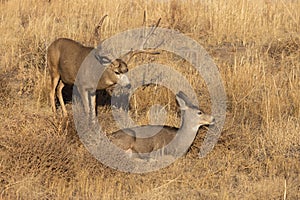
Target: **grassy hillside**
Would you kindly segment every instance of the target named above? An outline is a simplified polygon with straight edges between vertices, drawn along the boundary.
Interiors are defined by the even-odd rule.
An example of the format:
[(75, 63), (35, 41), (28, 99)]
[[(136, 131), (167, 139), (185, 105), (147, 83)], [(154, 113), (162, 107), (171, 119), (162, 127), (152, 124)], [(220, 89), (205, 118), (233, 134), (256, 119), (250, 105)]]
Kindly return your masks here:
[[(0, 199), (286, 199), (300, 199), (300, 26), (300, 1), (266, 0), (238, 1), (231, 0), (141, 1), (117, 1), (75, 0), (66, 2), (61, 0), (28, 0), (24, 1), (10, 0), (1, 0), (0, 5), (0, 108)], [(99, 43), (93, 35), (95, 26), (104, 14), (109, 14), (102, 27), (102, 39), (108, 38), (119, 32), (142, 26), (144, 9), (147, 13), (147, 24), (152, 25), (161, 17), (161, 27), (175, 29), (194, 39), (207, 50), (218, 66), (228, 98), (227, 107), (227, 118), (220, 138), (213, 151), (201, 160), (196, 155), (207, 130), (201, 128), (189, 153), (168, 167), (155, 172), (143, 174), (133, 174), (116, 171), (103, 165), (94, 158), (78, 140), (72, 117), (72, 106), (68, 103), (69, 119), (63, 121), (60, 108), (54, 118), (49, 105), (50, 76), (45, 63), (46, 47), (57, 38), (64, 37), (76, 40), (86, 45), (94, 45)], [(131, 117), (137, 124), (149, 124), (148, 113), (151, 105), (162, 104), (168, 112), (166, 124), (179, 127), (180, 122), (173, 94), (165, 88), (158, 86), (140, 87), (131, 98)], [(190, 67), (189, 63), (167, 52), (163, 52), (160, 56), (138, 55), (129, 64), (130, 70), (138, 65), (153, 61), (170, 66), (178, 70)], [(205, 112), (210, 113), (210, 96), (203, 80), (196, 73), (184, 73), (197, 93), (200, 106)], [(107, 134), (119, 129), (113, 119), (109, 105), (100, 105), (98, 109), (99, 121)]]

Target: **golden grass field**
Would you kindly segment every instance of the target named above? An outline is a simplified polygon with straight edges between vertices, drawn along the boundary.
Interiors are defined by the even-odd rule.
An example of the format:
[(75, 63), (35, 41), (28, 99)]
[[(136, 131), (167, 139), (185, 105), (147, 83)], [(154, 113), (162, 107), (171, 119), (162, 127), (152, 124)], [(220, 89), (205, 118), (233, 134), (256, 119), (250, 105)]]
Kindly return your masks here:
[[(300, 199), (300, 24), (300, 1), (294, 0), (217, 0), (195, 0), (117, 1), (75, 0), (71, 1), (53, 0), (49, 1), (35, 0), (1, 0), (0, 5), (0, 36), (0, 138), (0, 199)], [(109, 14), (102, 27), (102, 38), (104, 39), (126, 30), (142, 26), (144, 9), (147, 13), (147, 25), (152, 25), (161, 17), (160, 27), (175, 29), (194, 39), (207, 50), (218, 66), (228, 98), (226, 121), (220, 138), (214, 149), (205, 157), (200, 159), (197, 154), (207, 129), (201, 128), (189, 152), (170, 166), (155, 172), (140, 174), (124, 173), (102, 165), (84, 148), (78, 140), (72, 119), (71, 103), (66, 104), (70, 115), (68, 121), (62, 120), (60, 107), (54, 118), (49, 102), (50, 77), (45, 62), (46, 49), (55, 38), (64, 37), (76, 40), (86, 45), (94, 45), (98, 43), (93, 37), (94, 27), (104, 14)], [(158, 103), (164, 105), (169, 114), (166, 124), (179, 127), (180, 120), (175, 102), (174, 94), (159, 85), (139, 88), (131, 99), (131, 117), (139, 124), (149, 124), (147, 114), (151, 106)], [(189, 63), (167, 52), (160, 55), (138, 55), (129, 64), (130, 69), (140, 64), (154, 61), (179, 69), (189, 67)], [(211, 106), (209, 94), (201, 77), (193, 73), (184, 73), (197, 93), (201, 108), (209, 114)], [(99, 121), (107, 134), (119, 129), (113, 121), (110, 105), (98, 105)]]

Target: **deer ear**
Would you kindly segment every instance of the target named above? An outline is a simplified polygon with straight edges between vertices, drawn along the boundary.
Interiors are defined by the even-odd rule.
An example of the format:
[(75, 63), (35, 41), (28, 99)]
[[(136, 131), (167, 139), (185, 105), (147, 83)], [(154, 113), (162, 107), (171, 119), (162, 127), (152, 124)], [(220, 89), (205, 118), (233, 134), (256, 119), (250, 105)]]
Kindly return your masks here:
[(187, 106), (185, 101), (180, 97), (177, 95), (176, 94), (176, 98), (178, 105), (179, 103), (180, 109), (181, 110), (187, 110), (188, 108), (188, 106)]
[(100, 63), (100, 64), (104, 65), (111, 64), (111, 60), (107, 57), (105, 56), (101, 56), (97, 54), (96, 53), (95, 57)]

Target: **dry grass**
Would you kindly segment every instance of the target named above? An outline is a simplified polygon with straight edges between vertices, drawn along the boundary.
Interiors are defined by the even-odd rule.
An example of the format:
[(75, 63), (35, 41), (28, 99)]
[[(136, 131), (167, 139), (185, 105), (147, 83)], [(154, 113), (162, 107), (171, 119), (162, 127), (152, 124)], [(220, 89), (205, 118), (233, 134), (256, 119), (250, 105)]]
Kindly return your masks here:
[[(30, 0), (24, 1), (9, 0), (0, 2), (1, 19), (0, 24), (0, 103), (1, 107), (0, 120), (0, 199), (285, 199), (300, 199), (300, 193), (300, 30), (300, 1), (267, 0), (239, 1), (230, 0), (176, 1), (92, 1), (75, 0), (67, 2), (59, 0), (45, 1)], [(196, 40), (211, 54), (219, 68), (228, 97), (228, 106), (226, 124), (217, 145), (209, 155), (202, 159), (197, 158), (197, 152), (204, 135), (202, 128), (187, 156), (177, 161), (167, 168), (147, 174), (130, 174), (113, 170), (96, 161), (78, 141), (71, 116), (69, 122), (53, 118), (48, 101), (49, 83), (50, 79), (45, 64), (46, 47), (57, 37), (66, 37), (74, 39), (86, 44), (94, 45), (92, 34), (94, 26), (105, 13), (110, 16), (103, 26), (103, 39), (116, 33), (132, 28), (141, 27), (144, 9), (148, 14), (148, 24), (152, 24), (162, 16), (162, 27), (177, 29)], [(162, 103), (169, 113), (166, 124), (179, 126), (174, 96), (164, 88), (154, 86), (139, 89), (131, 99), (132, 117), (139, 124), (149, 124), (147, 113), (152, 104)], [(195, 88), (201, 105), (205, 111), (210, 112), (209, 95), (201, 78), (192, 73), (184, 74)], [(114, 123), (109, 106), (99, 106), (99, 116), (101, 124), (108, 133), (118, 129)], [(190, 67), (188, 63), (168, 53), (164, 53), (156, 58), (158, 62), (179, 69), (183, 66)], [(139, 56), (128, 66), (131, 68), (148, 60), (148, 56)]]

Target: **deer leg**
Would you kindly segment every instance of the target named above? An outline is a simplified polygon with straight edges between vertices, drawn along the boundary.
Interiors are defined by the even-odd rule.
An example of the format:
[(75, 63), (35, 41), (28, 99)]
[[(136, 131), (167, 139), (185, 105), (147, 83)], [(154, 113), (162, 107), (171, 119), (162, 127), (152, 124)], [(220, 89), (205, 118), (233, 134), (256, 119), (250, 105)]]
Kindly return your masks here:
[(81, 99), (84, 109), (85, 112), (88, 116), (90, 111), (89, 108), (89, 96), (88, 92), (89, 93), (85, 88), (79, 87), (78, 86), (78, 91), (80, 95)]
[(135, 148), (133, 148), (133, 147), (125, 151), (126, 154), (131, 158), (132, 158), (137, 161), (140, 161), (144, 159)]
[(90, 108), (91, 110), (91, 114), (92, 120), (95, 120), (96, 118), (96, 91), (92, 92), (90, 94), (90, 100), (91, 104)]
[(64, 82), (63, 84), (62, 80), (60, 80), (57, 88), (57, 96), (61, 105), (63, 114), (65, 116), (67, 116), (67, 113), (63, 98), (62, 94), (62, 90), (64, 86)]
[(59, 81), (60, 76), (59, 78), (59, 76), (54, 77), (52, 76), (51, 80), (51, 84), (50, 99), (51, 107), (53, 112), (56, 113), (55, 98), (55, 94), (57, 85)]
[(125, 153), (126, 154), (127, 154), (129, 158), (132, 158), (133, 154), (133, 150), (130, 148), (126, 150)]

